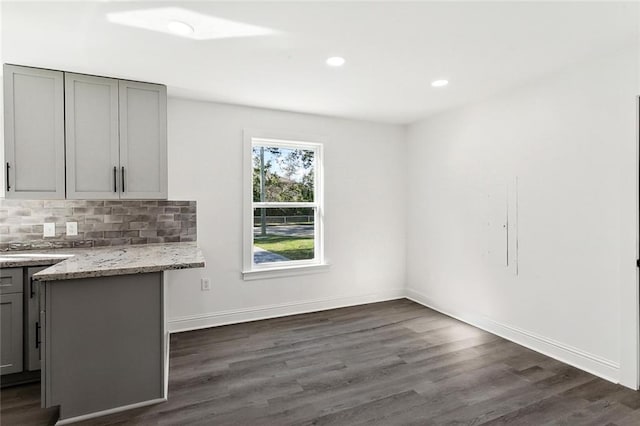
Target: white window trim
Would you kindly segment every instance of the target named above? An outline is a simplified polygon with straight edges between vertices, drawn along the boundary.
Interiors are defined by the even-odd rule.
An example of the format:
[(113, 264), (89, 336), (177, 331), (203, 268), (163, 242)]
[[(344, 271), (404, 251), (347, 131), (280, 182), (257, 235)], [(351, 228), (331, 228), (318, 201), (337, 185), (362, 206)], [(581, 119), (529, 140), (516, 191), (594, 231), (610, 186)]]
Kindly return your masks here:
[[(291, 276), (327, 271), (329, 267), (325, 260), (324, 251), (324, 177), (323, 145), (322, 139), (314, 136), (293, 135), (248, 129), (243, 131), (243, 269), (242, 274), (244, 280), (252, 280)], [(257, 203), (253, 203), (253, 173), (252, 150), (255, 140), (263, 141), (265, 146), (275, 146), (285, 148), (306, 148), (315, 150), (316, 162), (314, 189), (315, 197), (312, 207), (316, 207), (315, 230), (314, 260), (300, 260), (285, 262), (276, 262), (258, 265), (254, 263), (253, 252), (253, 209)], [(287, 203), (289, 207), (310, 206), (309, 203)]]

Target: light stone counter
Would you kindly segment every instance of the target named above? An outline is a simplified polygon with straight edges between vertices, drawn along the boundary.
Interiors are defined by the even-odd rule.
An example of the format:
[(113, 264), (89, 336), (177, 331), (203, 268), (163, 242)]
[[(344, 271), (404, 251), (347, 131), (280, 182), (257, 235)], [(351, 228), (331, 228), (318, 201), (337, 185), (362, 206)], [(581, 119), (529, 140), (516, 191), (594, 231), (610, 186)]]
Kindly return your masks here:
[(0, 255), (0, 268), (12, 268), (53, 265), (74, 256), (74, 254), (87, 250), (88, 249), (49, 249), (47, 250), (19, 251), (20, 252), (5, 252)]
[(43, 251), (12, 253), (7, 253), (0, 255), (0, 264), (1, 268), (54, 264), (54, 265), (34, 275), (34, 279), (41, 281), (53, 281), (84, 278), (90, 278), (156, 272), (179, 269), (196, 268), (205, 266), (204, 256), (194, 241), (183, 243), (168, 243), (111, 247), (78, 249), (63, 249)]

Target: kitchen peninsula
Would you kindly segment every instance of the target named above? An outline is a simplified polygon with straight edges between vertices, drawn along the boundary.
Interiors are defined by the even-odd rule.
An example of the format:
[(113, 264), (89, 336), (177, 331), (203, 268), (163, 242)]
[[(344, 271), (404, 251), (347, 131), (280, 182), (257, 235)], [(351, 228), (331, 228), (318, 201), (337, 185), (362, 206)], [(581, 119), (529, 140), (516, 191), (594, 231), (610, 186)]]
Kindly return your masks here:
[(54, 264), (32, 276), (39, 283), (39, 295), (42, 405), (46, 407), (60, 406), (60, 425), (114, 412), (164, 401), (167, 397), (168, 353), (168, 335), (165, 324), (165, 288), (163, 271), (169, 270), (204, 267), (204, 257), (194, 242), (81, 249), (20, 252), (0, 255), (1, 268)]

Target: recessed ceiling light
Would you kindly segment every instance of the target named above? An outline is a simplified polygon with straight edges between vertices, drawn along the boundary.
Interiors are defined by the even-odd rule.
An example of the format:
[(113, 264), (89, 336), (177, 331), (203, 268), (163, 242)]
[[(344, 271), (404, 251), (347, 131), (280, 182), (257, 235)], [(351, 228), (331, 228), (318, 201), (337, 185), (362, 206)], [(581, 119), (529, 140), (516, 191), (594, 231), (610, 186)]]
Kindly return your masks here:
[(436, 80), (431, 83), (432, 86), (435, 87), (443, 87), (448, 85), (448, 80), (443, 80), (443, 79), (441, 80)]
[(183, 22), (179, 21), (171, 21), (167, 24), (167, 28), (173, 33), (178, 35), (185, 36), (192, 34), (194, 31), (193, 27)]
[(178, 7), (166, 7), (153, 9), (133, 10), (107, 13), (107, 20), (112, 23), (189, 38), (196, 40), (204, 40), (271, 35), (277, 33), (275, 30), (246, 23), (228, 20)]
[(334, 67), (340, 67), (344, 65), (346, 61), (343, 57), (339, 57), (338, 56), (334, 57), (329, 57), (326, 61), (327, 65)]

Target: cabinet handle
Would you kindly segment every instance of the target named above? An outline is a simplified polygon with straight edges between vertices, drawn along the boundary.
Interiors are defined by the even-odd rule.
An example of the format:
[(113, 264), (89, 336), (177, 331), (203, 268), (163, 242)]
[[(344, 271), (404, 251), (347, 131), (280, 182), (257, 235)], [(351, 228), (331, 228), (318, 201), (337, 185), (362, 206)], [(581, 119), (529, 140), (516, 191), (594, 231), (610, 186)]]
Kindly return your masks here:
[(35, 294), (34, 285), (34, 281), (33, 277), (30, 277), (30, 298), (33, 298)]
[(9, 180), (10, 170), (9, 172), (10, 167), (10, 163), (8, 161), (6, 164), (6, 189), (8, 192), (11, 188)]
[(122, 181), (121, 186), (122, 184), (122, 191), (124, 194), (125, 190), (125, 168), (126, 167), (122, 166), (121, 171), (122, 177)]
[(114, 186), (114, 193), (118, 192), (117, 191), (117, 168), (115, 165), (113, 168)]
[(36, 322), (35, 325), (35, 330), (36, 334), (35, 339), (35, 347), (38, 348), (40, 347), (40, 342), (41, 344), (40, 337), (40, 330), (41, 328), (39, 322)]

